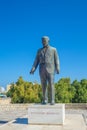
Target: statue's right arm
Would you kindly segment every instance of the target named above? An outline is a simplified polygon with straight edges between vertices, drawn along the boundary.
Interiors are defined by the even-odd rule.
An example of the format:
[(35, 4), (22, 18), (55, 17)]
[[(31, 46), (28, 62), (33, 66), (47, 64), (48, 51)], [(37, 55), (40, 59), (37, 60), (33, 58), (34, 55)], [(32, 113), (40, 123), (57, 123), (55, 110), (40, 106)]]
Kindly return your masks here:
[(30, 74), (33, 74), (35, 71), (39, 63), (39, 52), (38, 50), (36, 57), (34, 61), (34, 63), (30, 72)]

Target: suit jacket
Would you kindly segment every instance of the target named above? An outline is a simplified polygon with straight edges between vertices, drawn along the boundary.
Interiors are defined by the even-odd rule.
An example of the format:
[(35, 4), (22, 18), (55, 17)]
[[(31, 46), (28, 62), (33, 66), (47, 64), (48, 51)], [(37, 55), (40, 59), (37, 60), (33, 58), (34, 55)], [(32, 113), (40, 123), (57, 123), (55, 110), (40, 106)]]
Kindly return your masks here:
[(45, 70), (46, 69), (48, 73), (50, 73), (54, 74), (55, 72), (59, 73), (59, 68), (60, 70), (59, 65), (59, 59), (58, 54), (56, 48), (49, 46), (48, 46), (46, 50), (43, 48), (39, 49), (36, 56), (33, 66), (33, 67), (36, 71), (36, 69), (39, 64), (39, 68), (40, 72), (43, 70), (43, 66), (45, 66)]

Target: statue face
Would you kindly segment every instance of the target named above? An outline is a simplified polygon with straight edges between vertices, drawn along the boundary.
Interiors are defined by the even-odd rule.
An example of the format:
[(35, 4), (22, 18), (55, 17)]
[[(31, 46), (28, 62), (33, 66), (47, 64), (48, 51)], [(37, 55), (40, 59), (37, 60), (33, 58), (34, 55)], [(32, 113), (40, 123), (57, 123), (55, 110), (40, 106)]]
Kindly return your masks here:
[(44, 38), (42, 38), (42, 43), (44, 47), (48, 45), (48, 39)]

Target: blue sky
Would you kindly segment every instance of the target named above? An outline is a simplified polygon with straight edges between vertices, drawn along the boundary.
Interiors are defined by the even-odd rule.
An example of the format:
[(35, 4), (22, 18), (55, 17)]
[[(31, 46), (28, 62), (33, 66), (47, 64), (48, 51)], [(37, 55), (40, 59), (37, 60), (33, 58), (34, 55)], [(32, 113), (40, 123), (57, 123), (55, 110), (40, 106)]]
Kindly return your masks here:
[(65, 77), (70, 77), (72, 82), (74, 79), (80, 80), (86, 78), (87, 80), (87, 25), (87, 1), (85, 0), (0, 0), (0, 86), (5, 86), (13, 82), (16, 82), (20, 75), (21, 76), (25, 79), (24, 80), (35, 82), (33, 81), (37, 81), (40, 82), (38, 70), (38, 68), (34, 75), (30, 75), (29, 72), (31, 68), (38, 49), (42, 47), (41, 40), (42, 35), (46, 35), (50, 37), (50, 45), (51, 45), (57, 48), (59, 54), (60, 62), (60, 73), (59, 75), (55, 75), (55, 82), (59, 80), (60, 78)]

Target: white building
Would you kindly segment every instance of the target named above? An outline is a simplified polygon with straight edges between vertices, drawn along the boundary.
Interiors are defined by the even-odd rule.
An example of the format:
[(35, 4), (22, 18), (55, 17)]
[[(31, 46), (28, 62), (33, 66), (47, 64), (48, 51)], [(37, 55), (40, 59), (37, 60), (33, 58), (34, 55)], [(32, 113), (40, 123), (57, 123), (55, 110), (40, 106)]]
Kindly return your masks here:
[(0, 93), (1, 93), (5, 92), (5, 88), (4, 87), (0, 87)]

